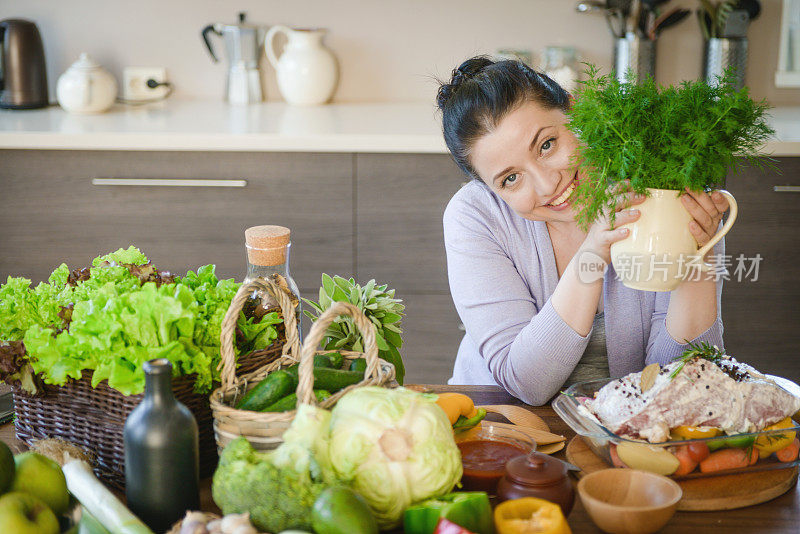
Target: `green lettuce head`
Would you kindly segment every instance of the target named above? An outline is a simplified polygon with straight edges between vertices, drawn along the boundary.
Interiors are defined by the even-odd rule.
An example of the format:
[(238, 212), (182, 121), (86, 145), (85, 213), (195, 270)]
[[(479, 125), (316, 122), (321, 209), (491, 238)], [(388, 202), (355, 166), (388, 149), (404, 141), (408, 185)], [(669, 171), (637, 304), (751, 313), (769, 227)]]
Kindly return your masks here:
[(337, 479), (349, 485), (368, 502), (382, 529), (399, 526), (404, 510), (412, 503), (448, 493), (461, 478), (462, 468), (460, 452), (455, 443), (451, 426), (445, 414), (435, 403), (435, 396), (422, 394), (402, 388), (361, 387), (353, 390), (342, 397), (332, 411), (327, 463)]

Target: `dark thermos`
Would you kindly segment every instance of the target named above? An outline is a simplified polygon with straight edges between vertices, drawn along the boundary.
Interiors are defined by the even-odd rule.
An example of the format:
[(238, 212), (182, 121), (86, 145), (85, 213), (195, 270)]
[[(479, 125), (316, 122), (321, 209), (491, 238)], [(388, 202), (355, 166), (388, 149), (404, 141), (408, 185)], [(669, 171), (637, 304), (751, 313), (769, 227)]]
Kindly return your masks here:
[(185, 515), (186, 510), (199, 510), (199, 470), (198, 429), (195, 419), (189, 410), (174, 398), (171, 384), (172, 366), (167, 359), (154, 359), (143, 364), (146, 377), (144, 399), (128, 416), (124, 429), (125, 468), (127, 504), (131, 511), (152, 529), (157, 532), (164, 532)]
[(31, 21), (23, 19), (5, 19), (0, 22), (0, 108), (17, 109), (30, 109), (48, 106), (48, 90), (43, 43), (37, 25)]

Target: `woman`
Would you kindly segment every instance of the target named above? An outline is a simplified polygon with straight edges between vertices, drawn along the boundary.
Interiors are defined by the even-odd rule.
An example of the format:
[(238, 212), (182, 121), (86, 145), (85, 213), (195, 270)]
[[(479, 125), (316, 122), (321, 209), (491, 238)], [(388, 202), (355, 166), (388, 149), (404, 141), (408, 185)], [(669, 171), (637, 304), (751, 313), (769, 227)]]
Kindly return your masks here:
[[(577, 226), (570, 198), (576, 181), (585, 177), (573, 160), (578, 141), (565, 125), (571, 96), (549, 78), (516, 61), (498, 61), (480, 57), (465, 61), (439, 89), (438, 100), (446, 144), (459, 167), (474, 179), (453, 196), (444, 214), (444, 232), (452, 297), (466, 329), (450, 384), (498, 384), (528, 404), (543, 405), (566, 384), (585, 379), (622, 376), (655, 362), (666, 364), (683, 353), (688, 343), (705, 341), (722, 347), (722, 323), (720, 315), (721, 279), (686, 280), (670, 293), (643, 292), (623, 287), (610, 264), (609, 245), (628, 236), (628, 228), (612, 228), (607, 217), (596, 222), (585, 233)], [(723, 195), (689, 192), (681, 200), (693, 218), (689, 228), (700, 246), (710, 241), (728, 207)], [(644, 200), (628, 192), (620, 192), (616, 225), (634, 222), (640, 215), (634, 206)], [(722, 241), (714, 248), (713, 255), (725, 254)], [(606, 273), (587, 280), (586, 273), (602, 273), (607, 264)]]

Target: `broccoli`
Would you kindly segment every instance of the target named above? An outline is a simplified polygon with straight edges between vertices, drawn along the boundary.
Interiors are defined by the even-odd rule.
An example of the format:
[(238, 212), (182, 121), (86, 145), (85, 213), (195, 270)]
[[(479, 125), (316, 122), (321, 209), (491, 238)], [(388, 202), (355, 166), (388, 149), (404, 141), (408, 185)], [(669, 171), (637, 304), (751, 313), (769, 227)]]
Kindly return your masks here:
[(212, 495), (215, 502), (225, 514), (249, 512), (253, 525), (261, 531), (278, 532), (288, 529), (298, 529), (311, 530), (311, 509), (317, 497), (326, 485), (312, 480), (307, 473), (299, 473), (290, 467), (278, 467), (272, 463), (272, 453), (257, 452), (245, 438), (241, 437), (228, 444), (221, 455), (219, 465), (213, 477), (212, 488)]

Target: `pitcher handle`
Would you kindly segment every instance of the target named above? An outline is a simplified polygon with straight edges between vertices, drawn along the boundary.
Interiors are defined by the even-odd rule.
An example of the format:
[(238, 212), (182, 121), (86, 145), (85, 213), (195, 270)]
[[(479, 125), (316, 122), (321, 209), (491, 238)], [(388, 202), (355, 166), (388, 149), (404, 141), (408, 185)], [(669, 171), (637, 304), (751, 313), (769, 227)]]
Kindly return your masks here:
[(264, 44), (265, 42), (265, 50), (268, 60), (277, 71), (278, 65), (278, 58), (275, 53), (274, 44), (274, 38), (279, 33), (283, 33), (288, 36), (292, 30), (286, 26), (280, 25), (275, 25), (270, 28), (265, 37)]
[(208, 35), (210, 33), (214, 33), (219, 36), (222, 37), (222, 32), (217, 28), (215, 24), (211, 24), (202, 29), (201, 35), (206, 46), (212, 58), (215, 63), (219, 61), (215, 53)]
[(729, 203), (729, 214), (727, 220), (720, 230), (711, 238), (712, 239), (697, 251), (697, 256), (702, 260), (706, 253), (714, 247), (730, 230), (736, 220), (738, 213), (738, 206), (734, 197), (729, 191), (719, 189), (718, 192), (725, 196)]

